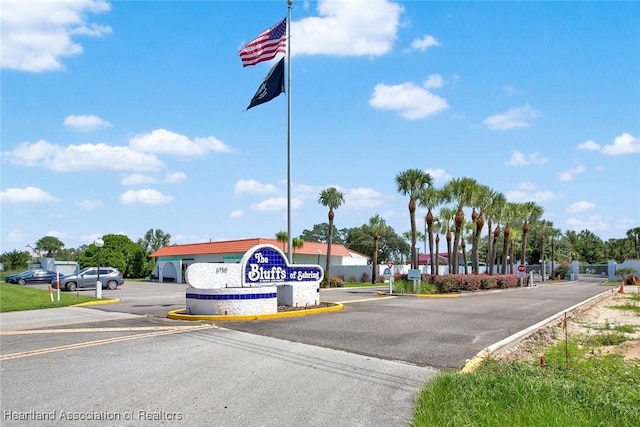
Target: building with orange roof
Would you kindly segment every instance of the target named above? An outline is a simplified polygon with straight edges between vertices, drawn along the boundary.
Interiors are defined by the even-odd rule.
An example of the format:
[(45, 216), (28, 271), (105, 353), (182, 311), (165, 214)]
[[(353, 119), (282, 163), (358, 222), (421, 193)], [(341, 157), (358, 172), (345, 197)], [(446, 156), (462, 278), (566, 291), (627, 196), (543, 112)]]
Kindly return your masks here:
[[(276, 239), (258, 238), (164, 246), (150, 255), (157, 260), (152, 274), (160, 281), (170, 281), (183, 284), (184, 273), (189, 265), (195, 263), (239, 263), (245, 253), (256, 245), (269, 244), (276, 246), (286, 254), (288, 253), (288, 244), (280, 242)], [(301, 248), (292, 248), (292, 259), (294, 264), (317, 264), (324, 267), (326, 263), (327, 243), (305, 242)], [(350, 250), (341, 244), (332, 244), (330, 261), (331, 265), (348, 266), (366, 266), (369, 262), (369, 257), (354, 251)]]

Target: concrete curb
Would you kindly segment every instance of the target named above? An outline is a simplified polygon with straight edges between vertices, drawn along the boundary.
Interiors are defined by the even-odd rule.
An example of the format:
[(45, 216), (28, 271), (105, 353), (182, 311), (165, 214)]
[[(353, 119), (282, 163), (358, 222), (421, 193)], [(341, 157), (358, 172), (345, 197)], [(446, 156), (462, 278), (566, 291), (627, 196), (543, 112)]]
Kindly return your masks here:
[(108, 304), (117, 303), (121, 301), (118, 297), (114, 299), (102, 299), (94, 301), (90, 301), (71, 305), (71, 307), (81, 307), (99, 305), (103, 305)]
[(465, 374), (472, 373), (487, 360), (491, 356), (507, 349), (525, 339), (539, 329), (544, 327), (560, 319), (567, 313), (573, 312), (579, 308), (586, 306), (604, 297), (612, 292), (612, 290), (607, 290), (586, 300), (568, 308), (539, 322), (487, 347), (468, 360), (459, 372)]
[(251, 315), (194, 315), (186, 314), (184, 309), (170, 311), (167, 316), (169, 319), (176, 320), (214, 321), (241, 321), (266, 320), (282, 318), (297, 317), (309, 315), (327, 313), (339, 311), (343, 309), (345, 305), (338, 303), (330, 303), (332, 306), (322, 308), (298, 310), (283, 312), (265, 314)]

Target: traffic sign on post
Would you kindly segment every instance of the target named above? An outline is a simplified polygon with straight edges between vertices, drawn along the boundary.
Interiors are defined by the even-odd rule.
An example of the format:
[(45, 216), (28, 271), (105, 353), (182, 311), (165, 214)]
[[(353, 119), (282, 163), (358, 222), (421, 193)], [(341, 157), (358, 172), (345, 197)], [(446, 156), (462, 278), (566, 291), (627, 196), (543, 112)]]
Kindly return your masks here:
[(526, 266), (523, 264), (522, 264), (518, 266), (518, 271), (521, 272), (525, 272), (526, 270)]
[(392, 268), (393, 266), (393, 262), (388, 262), (387, 264), (388, 268)]

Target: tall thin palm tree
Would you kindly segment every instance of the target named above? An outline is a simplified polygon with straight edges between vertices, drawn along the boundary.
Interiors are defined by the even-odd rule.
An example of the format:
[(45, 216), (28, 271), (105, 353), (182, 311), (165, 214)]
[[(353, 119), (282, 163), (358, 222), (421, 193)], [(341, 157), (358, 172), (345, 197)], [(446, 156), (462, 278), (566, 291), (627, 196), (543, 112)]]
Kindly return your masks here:
[(452, 253), (454, 266), (458, 265), (457, 253), (458, 245), (465, 219), (463, 208), (471, 205), (474, 193), (478, 187), (478, 183), (475, 179), (466, 177), (454, 178), (443, 186), (442, 191), (444, 200), (449, 203), (454, 203), (457, 209), (454, 220), (455, 232), (454, 245)]
[[(480, 238), (485, 222), (485, 213), (488, 209), (491, 191), (489, 187), (484, 185), (478, 185), (478, 186), (472, 197), (472, 206), (473, 210), (472, 215), (472, 219), (473, 229), (471, 235), (472, 248), (471, 253), (472, 274), (478, 274), (479, 270), (479, 244)], [(479, 210), (476, 212), (476, 208)]]
[(429, 173), (419, 169), (409, 169), (397, 174), (395, 178), (396, 188), (398, 192), (405, 196), (409, 196), (409, 201), (408, 208), (410, 217), (411, 233), (411, 264), (413, 269), (418, 269), (418, 261), (416, 255), (416, 248), (417, 232), (415, 216), (416, 206), (416, 197), (425, 189), (433, 184), (433, 179)]
[(295, 237), (292, 239), (293, 257), (295, 261), (295, 253), (296, 249), (301, 249), (304, 245), (304, 240), (300, 237)]
[(418, 196), (419, 205), (427, 207), (427, 213), (425, 217), (425, 223), (427, 228), (429, 249), (429, 257), (431, 268), (431, 274), (434, 274), (436, 267), (436, 261), (434, 258), (434, 238), (433, 229), (435, 218), (432, 211), (437, 207), (441, 200), (441, 194), (439, 190), (433, 187), (429, 187)]
[(524, 263), (526, 259), (527, 236), (530, 228), (530, 223), (537, 221), (542, 215), (544, 211), (542, 207), (535, 203), (530, 201), (522, 204), (521, 208), (524, 219), (522, 227), (522, 245), (521, 262)]
[[(494, 248), (496, 243), (496, 240), (500, 233), (499, 224), (506, 202), (506, 198), (502, 193), (492, 190), (491, 189), (485, 210), (488, 231), (487, 234), (487, 253), (486, 262), (489, 274), (493, 274), (494, 270), (495, 256), (495, 252)], [(497, 230), (498, 232), (496, 237), (493, 228), (493, 221), (496, 221)]]
[(287, 243), (288, 239), (288, 233), (285, 231), (281, 231), (283, 230), (276, 232), (276, 240), (282, 244), (282, 248), (283, 254), (285, 251), (285, 243)]
[(501, 261), (501, 274), (507, 274), (507, 258), (510, 257), (510, 241), (512, 230), (512, 226), (520, 214), (519, 215), (520, 204), (511, 202), (507, 202), (505, 207), (503, 241)]
[(441, 221), (440, 228), (440, 232), (445, 232), (445, 238), (447, 246), (447, 250), (448, 270), (450, 274), (454, 274), (454, 270), (452, 252), (452, 235), (451, 230), (455, 213), (454, 209), (445, 207), (440, 209), (439, 217)]
[(344, 194), (336, 189), (335, 187), (328, 187), (320, 192), (318, 200), (318, 203), (329, 208), (328, 214), (329, 228), (328, 226), (327, 249), (325, 275), (326, 280), (330, 280), (330, 266), (331, 248), (333, 236), (333, 232), (334, 210), (338, 209), (344, 202)]
[(375, 284), (377, 280), (378, 266), (378, 253), (379, 249), (378, 246), (380, 234), (387, 226), (384, 220), (380, 216), (376, 214), (370, 219), (368, 224), (372, 231), (372, 235), (374, 243), (373, 253), (372, 260), (372, 272), (371, 276), (372, 284)]

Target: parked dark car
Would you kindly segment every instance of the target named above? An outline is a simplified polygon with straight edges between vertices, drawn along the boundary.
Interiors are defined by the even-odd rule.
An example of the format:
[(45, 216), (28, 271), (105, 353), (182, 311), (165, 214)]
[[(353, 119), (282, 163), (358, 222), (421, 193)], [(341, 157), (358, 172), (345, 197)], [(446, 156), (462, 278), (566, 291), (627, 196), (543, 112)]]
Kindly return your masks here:
[[(66, 275), (60, 278), (60, 288), (65, 290), (72, 291), (76, 290), (76, 288), (95, 288), (98, 278), (98, 271), (97, 267), (86, 267), (78, 272), (77, 274)], [(116, 288), (124, 283), (123, 275), (124, 274), (117, 269), (112, 267), (100, 267), (100, 280), (103, 289), (115, 290)], [(51, 282), (55, 284), (55, 279)]]
[(55, 283), (58, 273), (56, 272), (43, 269), (30, 269), (20, 273), (9, 275), (5, 277), (5, 283), (12, 283), (22, 285), (36, 283)]

